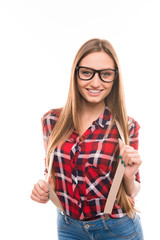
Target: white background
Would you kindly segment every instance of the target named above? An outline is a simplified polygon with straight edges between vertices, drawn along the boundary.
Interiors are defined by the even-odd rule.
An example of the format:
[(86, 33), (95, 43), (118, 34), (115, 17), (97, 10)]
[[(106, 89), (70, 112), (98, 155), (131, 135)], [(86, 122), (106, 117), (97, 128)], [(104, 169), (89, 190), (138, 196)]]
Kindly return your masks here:
[(1, 171), (0, 175), (1, 185), (0, 209), (1, 227), (0, 234), (3, 240), (15, 239), (19, 240), (38, 239), (56, 239), (56, 210), (52, 203), (42, 205), (31, 201), (30, 196), (32, 188), (39, 178), (43, 178), (44, 161), (44, 152), (41, 128), (41, 118), (43, 114), (52, 108), (60, 107), (65, 104), (70, 78), (71, 65), (74, 57), (80, 46), (86, 41), (91, 38), (97, 37), (109, 40), (115, 48), (119, 58), (123, 75), (128, 113), (138, 121), (141, 126), (140, 135), (140, 152), (143, 163), (140, 168), (142, 185), (141, 191), (136, 200), (137, 206), (139, 210), (144, 230), (145, 240), (159, 239), (159, 190), (158, 186), (159, 180), (159, 137), (160, 133), (159, 126), (159, 68), (160, 42), (159, 25), (160, 19), (158, 1), (138, 0), (83, 0), (79, 1), (73, 0), (42, 0), (1, 0), (0, 5), (0, 113), (0, 161)]

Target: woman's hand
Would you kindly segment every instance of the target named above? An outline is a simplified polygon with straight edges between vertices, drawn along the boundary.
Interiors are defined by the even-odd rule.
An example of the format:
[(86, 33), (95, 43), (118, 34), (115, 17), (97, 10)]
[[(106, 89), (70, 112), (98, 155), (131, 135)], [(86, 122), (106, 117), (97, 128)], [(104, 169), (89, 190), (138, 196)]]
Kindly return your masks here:
[(122, 158), (123, 163), (124, 161), (124, 166), (126, 167), (124, 175), (124, 178), (131, 180), (135, 179), (135, 175), (137, 172), (142, 162), (139, 155), (137, 150), (136, 150), (132, 147), (124, 144), (122, 140), (120, 139), (119, 138), (120, 155)]
[[(30, 197), (31, 197), (31, 199), (37, 202), (42, 203), (47, 203), (50, 197), (49, 192), (49, 190), (46, 184), (46, 181), (42, 180), (39, 180), (38, 183), (35, 184)], [(54, 189), (53, 179), (50, 176), (49, 178), (49, 183), (53, 188)]]
[(121, 160), (125, 167), (126, 167), (124, 175), (124, 182), (126, 191), (129, 196), (131, 196), (135, 197), (138, 193), (140, 189), (140, 185), (139, 182), (135, 181), (135, 175), (137, 172), (142, 162), (139, 155), (137, 150), (136, 150), (132, 147), (124, 144), (122, 140), (120, 139), (119, 138), (120, 155)]

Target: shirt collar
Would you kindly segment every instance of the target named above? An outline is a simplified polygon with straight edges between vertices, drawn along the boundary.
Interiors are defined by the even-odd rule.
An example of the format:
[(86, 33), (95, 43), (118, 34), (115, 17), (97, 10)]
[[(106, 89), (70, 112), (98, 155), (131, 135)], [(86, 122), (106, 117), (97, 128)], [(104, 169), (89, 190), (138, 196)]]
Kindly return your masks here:
[(109, 110), (108, 106), (107, 105), (104, 111), (100, 116), (95, 122), (95, 123), (99, 125), (103, 128), (107, 125), (109, 125), (109, 123), (110, 123), (112, 119), (112, 115), (110, 111)]

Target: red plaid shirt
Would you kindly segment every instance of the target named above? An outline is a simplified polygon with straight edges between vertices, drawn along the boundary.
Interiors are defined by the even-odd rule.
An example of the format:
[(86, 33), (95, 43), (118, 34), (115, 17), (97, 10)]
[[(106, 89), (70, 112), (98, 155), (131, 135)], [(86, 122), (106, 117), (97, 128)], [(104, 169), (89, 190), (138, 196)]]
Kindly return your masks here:
[[(56, 183), (56, 192), (61, 202), (66, 214), (74, 218), (82, 220), (87, 219), (92, 219), (103, 213), (106, 201), (114, 176), (116, 169), (116, 159), (115, 155), (118, 149), (118, 138), (120, 137), (116, 125), (113, 126), (105, 139), (106, 130), (111, 122), (111, 114), (107, 106), (105, 110), (97, 120), (93, 122), (91, 127), (89, 127), (83, 135), (83, 140), (82, 142), (78, 134), (75, 130), (61, 147), (57, 146), (55, 150), (54, 161), (53, 165), (54, 167)], [(60, 110), (52, 110), (43, 116), (43, 132), (45, 147), (47, 146), (48, 138), (52, 131), (60, 114)], [(136, 149), (138, 149), (138, 135), (139, 125), (134, 119), (128, 118), (129, 125), (130, 145)], [(122, 208), (115, 202), (112, 213), (110, 217), (115, 218), (121, 218), (126, 214)], [(139, 172), (138, 171), (134, 178), (140, 182)]]

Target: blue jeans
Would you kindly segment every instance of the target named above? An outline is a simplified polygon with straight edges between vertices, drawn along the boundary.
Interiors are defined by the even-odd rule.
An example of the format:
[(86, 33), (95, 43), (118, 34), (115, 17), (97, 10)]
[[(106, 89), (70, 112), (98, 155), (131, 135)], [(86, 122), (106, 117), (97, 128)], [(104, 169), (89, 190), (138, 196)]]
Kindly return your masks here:
[(108, 218), (108, 220), (105, 219), (105, 217), (96, 220), (86, 221), (77, 220), (73, 218), (66, 215), (64, 215), (58, 210), (57, 209), (58, 213), (57, 219), (58, 229), (58, 240), (104, 240), (108, 239), (119, 240), (121, 239), (126, 240), (124, 239), (133, 240), (143, 240), (143, 234), (139, 216), (137, 214), (133, 218), (129, 218), (127, 215), (123, 217), (118, 219), (114, 219)]

